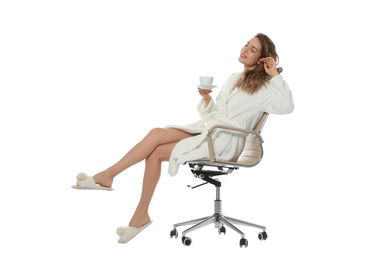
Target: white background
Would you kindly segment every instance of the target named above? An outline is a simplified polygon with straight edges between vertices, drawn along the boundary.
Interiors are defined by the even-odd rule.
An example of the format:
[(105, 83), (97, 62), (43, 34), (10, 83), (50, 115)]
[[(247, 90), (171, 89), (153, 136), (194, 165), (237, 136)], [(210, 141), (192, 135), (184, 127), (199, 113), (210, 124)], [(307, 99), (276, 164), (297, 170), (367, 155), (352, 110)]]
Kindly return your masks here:
[[(0, 231), (2, 259), (40, 258), (67, 259), (128, 259), (143, 258), (186, 259), (238, 257), (244, 259), (389, 259), (389, 203), (388, 158), (389, 136), (388, 67), (390, 42), (386, 25), (390, 22), (385, 1), (175, 1), (41, 1), (5, 1), (0, 2), (0, 85), (1, 141), (0, 152), (1, 212)], [(250, 245), (245, 249), (239, 247), (239, 235), (228, 229), (224, 237), (211, 226), (189, 234), (194, 243), (189, 247), (182, 246), (181, 241), (168, 238), (173, 223), (208, 215), (213, 212), (214, 187), (210, 185), (190, 191), (185, 185), (199, 183), (184, 165), (176, 177), (172, 178), (166, 173), (166, 163), (149, 212), (155, 223), (126, 245), (117, 244), (116, 226), (128, 224), (139, 199), (144, 165), (140, 163), (117, 177), (114, 192), (80, 191), (71, 189), (78, 172), (83, 171), (92, 175), (115, 163), (152, 128), (173, 124), (188, 124), (199, 119), (195, 108), (200, 98), (196, 86), (199, 75), (213, 75), (215, 85), (221, 86), (230, 74), (244, 69), (237, 59), (242, 46), (258, 32), (266, 33), (276, 44), (284, 77), (293, 92), (296, 107), (292, 115), (270, 117), (263, 132), (265, 154), (261, 164), (251, 169), (242, 169), (223, 179), (222, 197), (224, 214), (265, 225), (269, 236), (268, 241), (258, 241), (256, 230), (244, 227)], [(211, 95), (218, 95), (219, 87)]]

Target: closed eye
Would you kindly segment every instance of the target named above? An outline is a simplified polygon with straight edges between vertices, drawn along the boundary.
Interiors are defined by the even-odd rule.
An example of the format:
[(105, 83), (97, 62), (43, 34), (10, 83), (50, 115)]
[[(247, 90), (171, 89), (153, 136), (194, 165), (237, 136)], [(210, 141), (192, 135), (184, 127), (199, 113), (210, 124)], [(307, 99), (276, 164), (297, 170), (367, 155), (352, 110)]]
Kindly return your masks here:
[[(251, 51), (254, 53), (256, 53), (257, 49), (253, 46), (252, 45)], [(245, 47), (248, 47), (249, 43), (248, 41), (247, 44), (246, 43)]]

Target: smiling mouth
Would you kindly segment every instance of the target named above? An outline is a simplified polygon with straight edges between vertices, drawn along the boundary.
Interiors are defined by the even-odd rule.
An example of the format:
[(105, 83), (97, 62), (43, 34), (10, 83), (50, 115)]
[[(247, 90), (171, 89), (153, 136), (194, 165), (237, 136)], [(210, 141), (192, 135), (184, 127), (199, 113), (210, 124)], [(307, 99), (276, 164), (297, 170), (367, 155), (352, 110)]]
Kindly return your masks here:
[(242, 52), (240, 56), (243, 58), (247, 58)]

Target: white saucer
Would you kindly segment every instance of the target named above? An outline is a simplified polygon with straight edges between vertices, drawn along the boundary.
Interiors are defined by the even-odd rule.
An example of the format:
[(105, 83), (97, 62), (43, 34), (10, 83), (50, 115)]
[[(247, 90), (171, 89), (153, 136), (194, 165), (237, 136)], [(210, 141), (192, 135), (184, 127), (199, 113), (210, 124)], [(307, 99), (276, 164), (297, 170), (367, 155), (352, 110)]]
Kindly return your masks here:
[(216, 85), (196, 85), (201, 89), (211, 89), (217, 87)]

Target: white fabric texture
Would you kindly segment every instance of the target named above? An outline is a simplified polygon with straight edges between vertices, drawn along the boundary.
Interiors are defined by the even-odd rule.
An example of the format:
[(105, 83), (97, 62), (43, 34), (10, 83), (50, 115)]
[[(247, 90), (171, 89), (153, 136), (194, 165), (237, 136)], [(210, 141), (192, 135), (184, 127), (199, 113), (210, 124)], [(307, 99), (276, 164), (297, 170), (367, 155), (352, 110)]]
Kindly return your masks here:
[[(174, 128), (198, 135), (184, 139), (177, 143), (171, 154), (168, 171), (171, 176), (175, 176), (178, 172), (179, 166), (188, 161), (207, 158), (209, 157), (207, 142), (207, 130), (214, 125), (219, 124), (248, 129), (253, 130), (264, 112), (275, 114), (286, 114), (291, 113), (294, 109), (294, 105), (291, 92), (288, 85), (283, 79), (281, 75), (273, 77), (267, 84), (254, 94), (250, 94), (234, 86), (241, 74), (242, 73), (234, 73), (228, 78), (227, 82), (223, 85), (217, 98), (215, 103), (212, 98), (207, 107), (204, 99), (202, 98), (197, 107), (199, 113), (202, 119), (189, 125), (185, 126), (170, 125), (165, 128)], [(245, 134), (237, 132), (232, 132), (228, 130), (219, 129), (212, 132), (213, 145), (213, 149), (216, 159), (229, 161), (237, 159), (241, 153), (245, 143)]]

